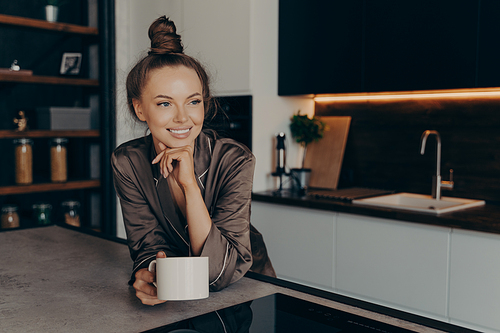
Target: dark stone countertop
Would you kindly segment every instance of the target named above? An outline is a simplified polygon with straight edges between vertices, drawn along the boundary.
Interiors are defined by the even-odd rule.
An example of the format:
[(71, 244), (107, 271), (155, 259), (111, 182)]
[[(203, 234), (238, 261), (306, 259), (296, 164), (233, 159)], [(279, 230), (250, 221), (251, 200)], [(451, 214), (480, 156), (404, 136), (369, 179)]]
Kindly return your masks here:
[(486, 203), (486, 205), (449, 213), (434, 215), (386, 208), (368, 207), (352, 204), (351, 202), (331, 199), (320, 199), (309, 196), (300, 196), (284, 189), (280, 194), (276, 195), (274, 191), (270, 191), (256, 192), (251, 195), (254, 201), (277, 204), (299, 207), (354, 214), (372, 217), (391, 219), (430, 225), (484, 232), (491, 233), (500, 234), (500, 206)]
[[(437, 322), (427, 318), (411, 316), (408, 322), (397, 315), (398, 311), (327, 292), (310, 292), (274, 282), (278, 280), (266, 277), (245, 277), (221, 291), (210, 293), (209, 298), (195, 301), (171, 301), (153, 307), (142, 305), (136, 297), (133, 288), (127, 285), (132, 265), (127, 246), (122, 243), (83, 233), (68, 227), (51, 226), (29, 229), (0, 232), (0, 332), (137, 332), (155, 329), (175, 322), (276, 293), (281, 293), (419, 332), (443, 332), (428, 326), (439, 327), (444, 324), (443, 330), (448, 331), (449, 324), (439, 322), (438, 326), (429, 325), (426, 321)], [(454, 326), (461, 332), (470, 331)], [(425, 326), (418, 325), (414, 322), (422, 322)]]

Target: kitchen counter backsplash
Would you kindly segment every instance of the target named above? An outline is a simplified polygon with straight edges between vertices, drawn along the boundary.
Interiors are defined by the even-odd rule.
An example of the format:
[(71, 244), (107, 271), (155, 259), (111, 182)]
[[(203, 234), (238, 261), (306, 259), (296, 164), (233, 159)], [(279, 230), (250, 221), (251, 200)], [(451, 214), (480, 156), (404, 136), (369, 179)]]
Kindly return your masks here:
[(483, 200), (496, 203), (500, 202), (500, 118), (498, 110), (500, 99), (469, 99), (436, 98), (432, 99), (385, 100), (353, 102), (315, 102), (316, 116), (348, 116), (352, 117), (338, 188), (356, 186), (426, 194), (431, 194), (432, 184), (432, 177), (436, 172), (436, 140), (434, 136), (428, 138), (424, 156), (420, 154), (420, 137), (425, 130), (437, 130), (441, 136), (442, 146), (441, 174), (443, 180), (449, 180), (449, 170), (453, 169), (454, 190), (442, 192), (442, 196), (448, 196)]

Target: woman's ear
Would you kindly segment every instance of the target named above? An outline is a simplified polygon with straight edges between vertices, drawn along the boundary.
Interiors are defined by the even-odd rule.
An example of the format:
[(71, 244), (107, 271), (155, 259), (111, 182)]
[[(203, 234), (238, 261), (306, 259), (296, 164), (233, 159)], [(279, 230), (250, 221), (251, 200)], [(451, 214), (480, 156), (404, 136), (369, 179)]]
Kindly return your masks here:
[(136, 116), (142, 121), (146, 121), (146, 119), (143, 114), (141, 105), (140, 100), (136, 99), (132, 99), (132, 102)]

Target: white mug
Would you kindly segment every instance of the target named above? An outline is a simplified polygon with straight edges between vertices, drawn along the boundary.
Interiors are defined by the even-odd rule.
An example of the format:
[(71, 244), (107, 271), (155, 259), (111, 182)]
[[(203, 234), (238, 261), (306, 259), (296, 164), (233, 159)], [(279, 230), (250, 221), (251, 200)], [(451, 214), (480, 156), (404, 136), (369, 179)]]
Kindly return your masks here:
[(148, 269), (151, 272), (156, 272), (156, 283), (154, 283), (157, 288), (157, 295), (159, 300), (192, 300), (206, 298), (209, 296), (209, 257), (168, 257), (166, 258), (158, 258), (150, 263)]

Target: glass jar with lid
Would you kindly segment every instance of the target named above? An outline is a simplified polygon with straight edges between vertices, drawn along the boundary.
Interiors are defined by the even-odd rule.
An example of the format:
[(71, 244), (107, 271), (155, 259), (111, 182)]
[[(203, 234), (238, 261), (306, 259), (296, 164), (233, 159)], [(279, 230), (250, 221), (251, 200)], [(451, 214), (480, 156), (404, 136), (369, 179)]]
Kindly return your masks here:
[(15, 180), (17, 184), (23, 184), (21, 185), (31, 184), (33, 181), (33, 155), (32, 148), (33, 142), (31, 139), (23, 138), (13, 140), (15, 147)]
[(64, 138), (55, 138), (51, 140), (50, 154), (51, 158), (51, 182), (67, 182), (67, 149), (66, 147), (68, 140)]
[(38, 225), (47, 225), (51, 223), (51, 219), (52, 205), (51, 205), (47, 203), (40, 203), (32, 205), (34, 217)]
[(70, 200), (69, 201), (65, 201), (61, 204), (63, 208), (64, 214), (64, 221), (65, 223), (76, 227), (81, 227), (79, 211), (80, 205), (79, 201)]
[(1, 228), (4, 229), (16, 228), (20, 227), (20, 221), (18, 213), (18, 207), (15, 205), (3, 205), (1, 211)]

